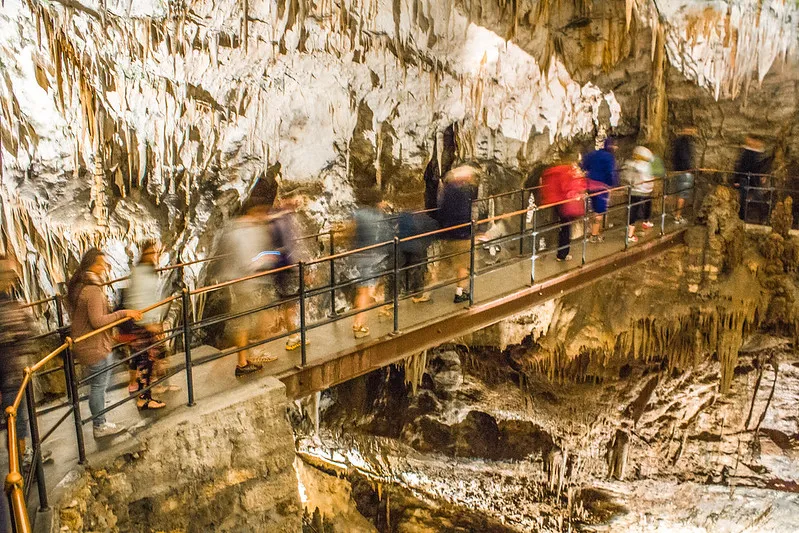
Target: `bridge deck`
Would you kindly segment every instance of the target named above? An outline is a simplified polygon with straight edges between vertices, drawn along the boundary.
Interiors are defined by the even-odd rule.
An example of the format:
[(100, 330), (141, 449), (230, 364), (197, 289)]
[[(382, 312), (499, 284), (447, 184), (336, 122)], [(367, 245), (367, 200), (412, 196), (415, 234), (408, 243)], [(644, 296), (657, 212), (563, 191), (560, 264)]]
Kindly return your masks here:
[[(586, 245), (586, 265), (581, 265), (582, 241), (573, 242), (574, 261), (557, 263), (552, 255), (536, 260), (536, 284), (531, 285), (529, 257), (480, 274), (475, 279), (475, 305), (453, 304), (453, 286), (442, 287), (433, 292), (431, 302), (415, 304), (406, 298), (400, 302), (400, 332), (394, 335), (392, 319), (378, 320), (377, 310), (369, 312), (370, 337), (355, 340), (351, 331), (352, 317), (346, 318), (311, 329), (308, 333), (307, 365), (302, 368), (300, 351), (285, 352), (282, 339), (267, 344), (260, 351), (278, 356), (278, 360), (266, 366), (265, 371), (239, 379), (255, 380), (274, 375), (285, 383), (289, 398), (298, 398), (343, 382), (523, 311), (531, 306), (579, 288), (629, 265), (652, 257), (681, 242), (685, 226), (667, 224), (665, 237), (654, 229), (637, 244), (624, 251), (623, 227), (608, 234), (607, 242)], [(108, 420), (127, 425), (131, 429), (141, 429), (159, 421), (167, 424), (170, 412), (187, 409), (185, 373), (180, 372), (169, 380), (182, 390), (159, 395), (168, 405), (164, 410), (139, 412), (132, 401), (108, 413)], [(195, 401), (200, 402), (218, 394), (234, 394), (238, 379), (234, 377), (235, 356), (231, 355), (194, 368)], [(55, 461), (45, 464), (45, 475), (54, 487), (76, 463), (75, 425), (67, 419), (48, 439), (45, 448), (53, 451)], [(99, 441), (93, 438), (90, 423), (83, 427), (87, 456), (91, 462), (103, 457), (106, 451), (116, 452), (129, 446), (136, 447), (135, 431)], [(54, 425), (66, 410), (59, 409), (40, 416), (39, 423), (43, 432)], [(108, 392), (108, 403), (115, 402), (128, 395), (126, 389), (122, 387)], [(192, 350), (197, 358), (217, 353), (212, 347)], [(84, 419), (89, 413), (87, 402), (81, 402), (81, 409)]]

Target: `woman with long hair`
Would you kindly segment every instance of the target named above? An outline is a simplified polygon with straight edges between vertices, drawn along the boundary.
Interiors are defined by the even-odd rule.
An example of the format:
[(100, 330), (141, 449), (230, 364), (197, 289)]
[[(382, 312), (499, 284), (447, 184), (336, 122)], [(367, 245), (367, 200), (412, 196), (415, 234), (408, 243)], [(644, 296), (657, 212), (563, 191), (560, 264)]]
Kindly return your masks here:
[[(139, 311), (129, 310), (111, 311), (103, 287), (103, 276), (108, 269), (104, 253), (96, 248), (91, 248), (83, 255), (78, 268), (69, 281), (67, 288), (67, 298), (70, 316), (72, 321), (71, 333), (74, 339), (125, 317), (141, 321), (142, 315)], [(95, 438), (107, 437), (123, 431), (123, 427), (107, 421), (104, 414), (98, 414), (105, 408), (105, 394), (110, 375), (109, 368), (113, 340), (111, 330), (106, 330), (74, 344), (74, 354), (84, 369), (85, 375), (91, 376), (90, 383), (89, 406), (93, 419), (93, 433)]]

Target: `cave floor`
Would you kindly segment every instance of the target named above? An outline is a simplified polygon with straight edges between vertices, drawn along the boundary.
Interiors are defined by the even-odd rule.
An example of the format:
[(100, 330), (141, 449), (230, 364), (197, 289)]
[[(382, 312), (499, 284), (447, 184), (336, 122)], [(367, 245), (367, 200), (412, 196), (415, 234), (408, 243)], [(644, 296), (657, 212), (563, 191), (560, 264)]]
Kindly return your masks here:
[[(185, 373), (181, 372), (169, 380), (182, 390), (158, 395), (168, 406), (163, 410), (138, 412), (134, 402), (126, 403), (109, 413), (108, 420), (126, 425), (130, 429), (116, 437), (98, 441), (93, 438), (90, 424), (83, 426), (88, 462), (102, 462), (106, 456), (124, 451), (126, 444), (135, 445), (135, 433), (177, 409), (187, 409)], [(355, 340), (351, 333), (351, 319), (344, 319), (309, 329), (307, 355), (309, 363), (322, 361), (328, 358), (331, 351), (338, 352), (355, 349), (357, 344), (390, 334), (394, 328), (391, 319), (379, 320), (377, 309), (369, 312), (369, 323), (373, 335), (369, 338)], [(527, 258), (520, 259), (498, 268), (492, 268), (488, 261), (488, 254), (484, 253), (479, 266), (484, 273), (477, 275), (475, 302), (485, 302), (529, 286), (530, 280), (530, 264)], [(51, 490), (78, 462), (74, 424), (68, 418), (47, 440), (45, 447), (53, 452), (53, 460), (45, 464), (45, 473)], [(234, 354), (193, 368), (195, 402), (202, 402), (213, 396), (235, 389), (239, 380), (233, 376)], [(453, 288), (446, 286), (433, 291), (431, 303), (414, 304), (405, 298), (400, 304), (400, 328), (408, 328), (429, 322), (463, 308), (465, 304), (452, 303)], [(259, 354), (277, 354), (278, 360), (266, 366), (266, 372), (245, 378), (249, 381), (289, 372), (300, 363), (300, 351), (285, 352), (282, 338), (261, 347)], [(557, 263), (552, 254), (539, 258), (536, 264), (536, 281), (543, 280), (581, 268), (582, 240), (572, 242), (573, 261)], [(606, 233), (606, 242), (586, 245), (586, 263), (624, 251), (624, 226), (618, 226)], [(58, 409), (41, 416), (39, 424), (43, 435), (65, 414), (65, 409)], [(119, 401), (127, 395), (126, 389), (122, 387), (107, 392), (107, 405)], [(653, 229), (641, 238), (638, 245), (660, 237), (659, 231)], [(204, 346), (195, 354), (212, 355), (215, 348)], [(666, 232), (670, 233), (685, 227), (667, 223)], [(88, 405), (85, 400), (81, 405), (81, 414), (88, 417)], [(169, 359), (177, 364), (182, 360), (182, 353)]]

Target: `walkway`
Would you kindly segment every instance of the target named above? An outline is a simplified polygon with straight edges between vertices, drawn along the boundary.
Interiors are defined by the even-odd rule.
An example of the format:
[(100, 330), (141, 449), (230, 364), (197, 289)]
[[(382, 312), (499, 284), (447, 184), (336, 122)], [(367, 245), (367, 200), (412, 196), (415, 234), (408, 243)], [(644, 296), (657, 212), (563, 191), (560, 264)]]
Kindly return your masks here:
[[(638, 243), (624, 250), (623, 226), (609, 233), (606, 243), (586, 244), (586, 265), (581, 265), (582, 240), (573, 243), (574, 261), (557, 263), (551, 255), (536, 260), (536, 284), (530, 282), (530, 258), (521, 259), (494, 270), (486, 271), (490, 266), (481, 260), (483, 272), (475, 279), (475, 305), (453, 304), (453, 287), (443, 287), (433, 292), (431, 302), (415, 304), (408, 299), (400, 301), (400, 331), (395, 335), (391, 318), (380, 321), (375, 310), (370, 312), (371, 337), (355, 340), (351, 332), (352, 318), (347, 318), (312, 329), (308, 332), (307, 366), (301, 368), (300, 351), (286, 352), (283, 347), (284, 339), (274, 341), (258, 351), (278, 355), (278, 360), (267, 365), (264, 372), (238, 379), (233, 376), (236, 355), (231, 355), (194, 367), (195, 402), (201, 402), (220, 393), (233, 393), (241, 379), (259, 380), (272, 375), (284, 381), (289, 398), (299, 398), (346, 381), (519, 313), (532, 306), (589, 284), (624, 267), (650, 258), (680, 243), (686, 227), (666, 223), (664, 236), (655, 228)], [(185, 373), (180, 372), (168, 381), (181, 387), (180, 391), (159, 395), (169, 404), (164, 410), (140, 413), (133, 402), (126, 403), (109, 413), (108, 419), (126, 425), (131, 431), (114, 438), (98, 441), (93, 438), (90, 423), (82, 428), (89, 462), (101, 462), (105, 451), (135, 450), (137, 444), (135, 433), (154, 423), (167, 420), (187, 408)], [(45, 474), (52, 488), (77, 464), (75, 425), (68, 419), (47, 440), (45, 447), (54, 452), (54, 461), (45, 465)], [(61, 409), (39, 416), (41, 428), (51, 428), (66, 410)], [(197, 362), (218, 352), (215, 348), (203, 346), (193, 349), (193, 360)], [(109, 404), (127, 397), (126, 387), (118, 387), (107, 395)], [(88, 416), (88, 405), (82, 401), (81, 410), (84, 417)], [(181, 354), (169, 359), (179, 365)], [(35, 489), (30, 496), (35, 500)]]

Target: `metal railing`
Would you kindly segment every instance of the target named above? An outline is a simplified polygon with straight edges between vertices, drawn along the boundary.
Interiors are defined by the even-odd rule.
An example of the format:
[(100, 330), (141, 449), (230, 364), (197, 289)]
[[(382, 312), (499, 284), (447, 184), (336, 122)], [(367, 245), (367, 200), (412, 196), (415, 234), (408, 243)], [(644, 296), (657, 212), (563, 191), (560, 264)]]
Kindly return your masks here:
[[(566, 200), (545, 205), (530, 205), (530, 197), (541, 186), (494, 195), (498, 199), (519, 195), (518, 210), (412, 236), (336, 253), (333, 244), (333, 231), (304, 237), (306, 239), (329, 235), (328, 255), (191, 290), (184, 287), (179, 293), (140, 311), (145, 312), (180, 300), (182, 309), (181, 325), (165, 333), (152, 344), (113, 363), (101, 371), (78, 379), (73, 348), (74, 344), (114, 328), (130, 319), (122, 319), (74, 339), (66, 336), (63, 343), (34, 365), (25, 369), (22, 383), (14, 402), (6, 411), (8, 430), (9, 468), (5, 486), (11, 508), (14, 530), (23, 533), (31, 531), (26, 499), (35, 477), (41, 509), (48, 508), (47, 490), (42, 463), (42, 445), (71, 414), (74, 420), (79, 463), (85, 463), (86, 455), (82, 427), (95, 418), (138, 398), (143, 391), (136, 391), (87, 418), (81, 416), (79, 388), (102, 372), (109, 372), (153, 348), (175, 339), (180, 339), (184, 353), (184, 361), (150, 384), (146, 391), (185, 370), (188, 406), (195, 405), (195, 393), (192, 369), (197, 366), (295, 334), (300, 334), (300, 365), (307, 365), (307, 332), (358, 313), (390, 305), (393, 313), (393, 332), (400, 331), (400, 300), (445, 286), (469, 281), (469, 305), (474, 305), (476, 277), (515, 262), (531, 259), (530, 282), (536, 282), (536, 262), (563, 249), (566, 244), (548, 248), (542, 239), (572, 225), (582, 223), (581, 264), (586, 264), (591, 222), (598, 216), (589, 209), (592, 197), (607, 194), (610, 198), (606, 212), (602, 215), (606, 235), (621, 228), (625, 232), (624, 249), (630, 246), (627, 235), (632, 209), (643, 202), (633, 202), (629, 186), (624, 186), (586, 194), (578, 200)], [(299, 307), (298, 321), (282, 332), (243, 346), (235, 346), (201, 358), (192, 357), (192, 344), (199, 330), (286, 305)], [(192, 315), (192, 298), (244, 283), (261, 282), (273, 275), (297, 272), (297, 289), (295, 294), (253, 308), (228, 312), (207, 318)], [(33, 376), (60, 369), (44, 370), (45, 365), (59, 356), (63, 357), (68, 401), (46, 411), (65, 409), (54, 425), (41, 436), (37, 417), (44, 413), (36, 410), (32, 385)], [(419, 239), (433, 239), (469, 227), (469, 250), (450, 253), (428, 254), (426, 260), (400, 266), (398, 259), (403, 245)], [(468, 277), (434, 280), (402, 295), (399, 278), (414, 268), (427, 270), (430, 265), (468, 254)], [(370, 279), (390, 279), (385, 301), (339, 314), (335, 305), (336, 295)], [(23, 396), (27, 401), (33, 456), (32, 466), (25, 479), (20, 469), (15, 421)], [(371, 254), (382, 259), (380, 268), (367, 277), (359, 276), (339, 280), (336, 263), (353, 259), (359, 254)], [(666, 234), (669, 209), (668, 198), (691, 190), (668, 191), (672, 175), (652, 180), (662, 184), (647, 201), (657, 202), (660, 235)], [(492, 246), (504, 247), (514, 250), (507, 259), (498, 261), (481, 270), (477, 256), (480, 249)], [(511, 224), (518, 217), (518, 230), (488, 239), (481, 238), (479, 229), (504, 221)], [(564, 219), (558, 216), (558, 206), (575, 201), (584, 202), (584, 215), (575, 219)], [(312, 316), (310, 301), (330, 297), (330, 314), (324, 317)], [(329, 273), (328, 282), (315, 283), (306, 276), (312, 271)], [(56, 332), (65, 333), (60, 298), (55, 298), (59, 327)], [(167, 267), (176, 268), (219, 258), (215, 257)], [(49, 298), (27, 305), (39, 305), (53, 300)], [(683, 208), (691, 212), (690, 203)], [(576, 241), (570, 238), (569, 247)], [(317, 310), (327, 307), (319, 304)]]

